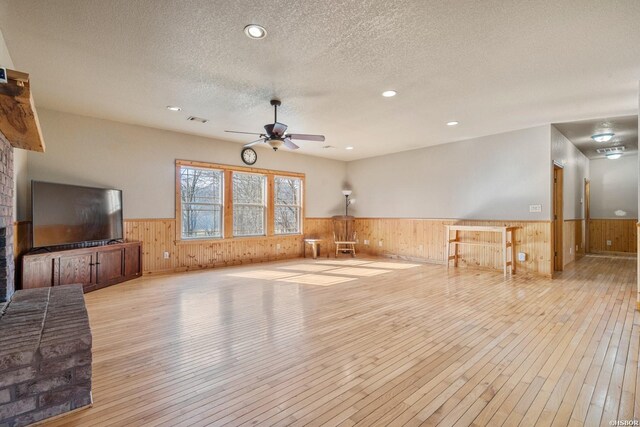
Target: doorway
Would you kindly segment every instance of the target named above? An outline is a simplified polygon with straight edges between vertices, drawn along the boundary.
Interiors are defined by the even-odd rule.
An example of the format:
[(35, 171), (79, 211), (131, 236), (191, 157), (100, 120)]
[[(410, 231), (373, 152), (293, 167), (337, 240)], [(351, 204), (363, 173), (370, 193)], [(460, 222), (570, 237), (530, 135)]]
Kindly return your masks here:
[(563, 168), (554, 164), (553, 178), (553, 233), (554, 271), (563, 271), (563, 187)]

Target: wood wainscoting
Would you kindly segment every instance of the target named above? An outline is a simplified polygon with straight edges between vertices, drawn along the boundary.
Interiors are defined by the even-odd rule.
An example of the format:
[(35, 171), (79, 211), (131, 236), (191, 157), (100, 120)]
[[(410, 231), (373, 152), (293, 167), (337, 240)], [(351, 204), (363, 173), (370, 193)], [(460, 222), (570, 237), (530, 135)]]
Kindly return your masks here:
[(581, 219), (564, 220), (563, 235), (563, 243), (564, 251), (563, 262), (565, 266), (570, 263), (575, 261), (585, 255), (585, 220)]
[[(143, 242), (142, 253), (143, 274), (165, 273), (294, 258), (303, 256), (304, 247), (303, 238), (310, 237), (322, 239), (320, 257), (326, 257), (333, 248), (333, 224), (331, 218), (304, 218), (304, 235), (256, 237), (201, 241), (175, 241), (176, 220), (172, 218), (162, 219), (129, 219), (124, 221), (125, 239)], [(358, 241), (357, 252), (367, 254), (401, 258), (417, 261), (444, 264), (445, 240), (445, 225), (501, 225), (521, 227), (515, 232), (516, 252), (526, 252), (526, 262), (516, 262), (517, 270), (550, 276), (552, 272), (551, 221), (499, 221), (422, 219), (356, 218), (355, 223)], [(499, 250), (492, 247), (468, 246), (460, 250), (459, 265), (501, 270), (501, 259)], [(14, 227), (16, 239), (16, 254), (24, 253), (28, 248), (30, 226), (28, 222), (19, 222)], [(468, 241), (491, 241), (497, 237), (478, 233), (463, 233), (462, 238)], [(165, 252), (169, 254), (168, 258), (163, 257)], [(364, 245), (366, 239), (370, 244)]]
[[(265, 237), (255, 237), (202, 241), (197, 240), (176, 242), (175, 237), (176, 220), (172, 218), (166, 219), (129, 219), (124, 221), (124, 236), (126, 240), (143, 242), (142, 255), (143, 274), (165, 273), (284, 259), (299, 257), (303, 255), (303, 237), (316, 237), (325, 240), (321, 245), (322, 256), (326, 256), (329, 246), (332, 241), (332, 222), (330, 218), (306, 218), (304, 224), (305, 234)], [(14, 222), (14, 253), (17, 260), (31, 248), (31, 223), (27, 221)], [(17, 261), (15, 266), (19, 269), (21, 263)], [(20, 277), (20, 273), (17, 269), (15, 277)], [(168, 259), (164, 257), (166, 251), (169, 255)]]
[[(143, 274), (174, 272), (267, 261), (277, 260), (298, 257), (302, 255), (302, 235), (273, 236), (269, 237), (252, 237), (229, 239), (211, 240), (175, 241), (175, 229), (177, 225), (175, 219), (131, 219), (124, 222), (125, 240), (138, 240), (143, 242)], [(165, 258), (165, 252), (169, 252), (169, 257)]]
[[(590, 219), (589, 230), (590, 248), (591, 252), (608, 252), (637, 253), (637, 219)], [(611, 245), (607, 245), (607, 241), (611, 241)]]
[[(526, 261), (522, 262), (516, 260), (517, 271), (525, 271), (548, 276), (552, 276), (552, 243), (551, 239), (552, 225), (551, 221), (503, 221), (389, 218), (356, 218), (356, 228), (358, 241), (357, 250), (365, 253), (441, 264), (445, 264), (445, 225), (519, 226), (515, 233), (516, 252), (526, 252)], [(470, 266), (484, 268), (501, 269), (502, 262), (499, 249), (494, 247), (468, 246), (460, 249), (459, 267)], [(468, 241), (482, 241), (498, 243), (499, 237), (485, 233), (463, 232), (461, 239)], [(364, 244), (365, 240), (369, 242), (368, 246)]]

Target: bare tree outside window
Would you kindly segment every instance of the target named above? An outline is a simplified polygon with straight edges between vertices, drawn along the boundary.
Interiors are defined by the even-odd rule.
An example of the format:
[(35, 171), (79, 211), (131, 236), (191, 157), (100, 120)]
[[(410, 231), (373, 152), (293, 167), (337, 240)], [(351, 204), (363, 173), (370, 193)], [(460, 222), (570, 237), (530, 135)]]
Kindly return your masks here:
[(186, 239), (195, 238), (222, 238), (223, 186), (223, 175), (222, 171), (189, 167), (182, 166), (180, 170), (180, 179), (182, 226), (182, 237)]
[(299, 178), (281, 177), (275, 177), (275, 195), (274, 206), (275, 234), (295, 234), (300, 233), (302, 198), (302, 182)]
[(233, 199), (233, 236), (256, 236), (265, 235), (265, 221), (266, 205), (265, 201), (266, 185), (266, 176), (264, 175), (241, 173), (234, 172), (232, 180), (233, 185), (232, 189)]

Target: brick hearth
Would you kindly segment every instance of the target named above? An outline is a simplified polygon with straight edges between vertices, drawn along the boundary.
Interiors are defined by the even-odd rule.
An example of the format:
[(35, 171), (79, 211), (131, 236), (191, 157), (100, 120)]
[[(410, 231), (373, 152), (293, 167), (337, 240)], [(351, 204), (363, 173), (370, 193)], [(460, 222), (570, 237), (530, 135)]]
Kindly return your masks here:
[(68, 285), (56, 287), (16, 291), (0, 316), (0, 400), (0, 426), (16, 427), (22, 426), (86, 406), (91, 404), (92, 338), (81, 285)]

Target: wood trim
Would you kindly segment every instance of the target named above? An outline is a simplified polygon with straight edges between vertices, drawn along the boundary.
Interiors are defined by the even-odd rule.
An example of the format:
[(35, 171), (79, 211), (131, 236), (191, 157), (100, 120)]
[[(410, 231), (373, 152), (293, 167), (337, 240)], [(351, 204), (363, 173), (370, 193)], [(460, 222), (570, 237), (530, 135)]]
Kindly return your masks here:
[(553, 226), (552, 251), (554, 262), (554, 271), (562, 271), (564, 268), (564, 246), (563, 241), (564, 229), (563, 206), (563, 168), (554, 163), (553, 170)]
[(250, 173), (262, 174), (269, 175), (267, 174), (298, 177), (304, 178), (306, 174), (302, 173), (267, 169), (221, 164), (197, 161), (182, 160), (176, 159), (176, 166), (189, 166), (203, 168), (227, 170)]
[(302, 232), (297, 234), (285, 234), (281, 235), (261, 236), (242, 236), (229, 238), (209, 239), (188, 239), (176, 240), (175, 243), (177, 245), (200, 245), (205, 244), (228, 243), (237, 241), (242, 242), (256, 242), (263, 241), (266, 239), (278, 239), (284, 237), (298, 237), (302, 236)]
[(7, 68), (7, 83), (0, 85), (0, 108), (2, 112), (0, 116), (0, 133), (13, 147), (40, 152), (45, 152), (45, 145), (31, 90), (29, 74), (13, 70)]
[[(355, 217), (356, 220), (378, 220), (382, 219), (387, 220), (401, 220), (424, 221), (451, 221), (466, 222), (468, 221), (483, 222), (481, 221), (494, 223), (498, 222), (513, 223), (553, 223), (553, 220), (531, 220), (509, 219), (481, 219), (459, 218), (431, 218), (409, 217)], [(315, 218), (306, 218), (309, 219), (317, 219)]]
[[(233, 239), (233, 188), (232, 183), (233, 179), (233, 170), (225, 170), (223, 180), (224, 195), (223, 198), (223, 209), (224, 213), (223, 222), (223, 233), (224, 239)], [(182, 240), (180, 233), (178, 240)]]
[(267, 193), (265, 196), (267, 200), (266, 217), (266, 232), (268, 237), (274, 236), (275, 222), (275, 199), (274, 195), (275, 187), (275, 176), (272, 174), (266, 175), (267, 181), (266, 189)]

